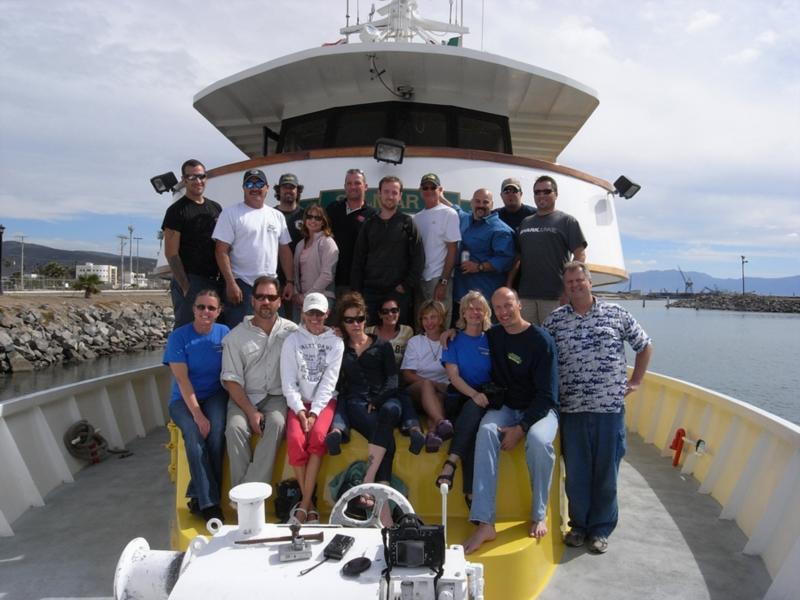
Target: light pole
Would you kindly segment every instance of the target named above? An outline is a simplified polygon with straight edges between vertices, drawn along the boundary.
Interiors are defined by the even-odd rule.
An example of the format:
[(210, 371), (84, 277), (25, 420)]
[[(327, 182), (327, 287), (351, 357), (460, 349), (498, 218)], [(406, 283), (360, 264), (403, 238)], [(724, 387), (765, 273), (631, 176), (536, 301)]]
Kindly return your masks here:
[(21, 252), (20, 261), (21, 266), (20, 269), (20, 290), (24, 290), (24, 243), (25, 235), (16, 235), (20, 242), (20, 254)]
[(133, 235), (134, 227), (131, 225), (128, 226), (129, 236), (129, 270), (131, 281), (131, 287), (133, 287), (134, 281), (133, 258)]
[(139, 255), (140, 257), (139, 250), (139, 241), (143, 239), (142, 237), (136, 237), (132, 238), (136, 241), (136, 272), (139, 273)]
[(124, 248), (127, 238), (124, 234), (120, 234), (116, 236), (118, 237), (120, 244), (120, 262), (119, 285), (120, 290), (124, 289)]
[(744, 267), (745, 263), (749, 262), (744, 255), (741, 255), (741, 259), (742, 281), (742, 295), (745, 295), (745, 278)]
[(2, 257), (3, 245), (3, 237), (5, 230), (4, 225), (0, 224), (0, 295), (4, 294), (3, 293), (3, 286), (2, 273), (3, 261)]

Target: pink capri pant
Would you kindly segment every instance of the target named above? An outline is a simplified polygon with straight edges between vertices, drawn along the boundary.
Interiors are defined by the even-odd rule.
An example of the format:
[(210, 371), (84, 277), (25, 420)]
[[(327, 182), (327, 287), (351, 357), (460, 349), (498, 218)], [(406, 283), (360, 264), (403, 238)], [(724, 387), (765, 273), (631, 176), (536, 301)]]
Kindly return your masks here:
[[(326, 447), (324, 441), (333, 419), (337, 403), (336, 399), (331, 399), (327, 405), (318, 416), (311, 430), (306, 434), (302, 429), (299, 418), (292, 410), (288, 411), (286, 428), (288, 461), (291, 466), (301, 466), (307, 464), (311, 455), (323, 456), (326, 452)], [(310, 403), (304, 403), (305, 410), (310, 411)]]

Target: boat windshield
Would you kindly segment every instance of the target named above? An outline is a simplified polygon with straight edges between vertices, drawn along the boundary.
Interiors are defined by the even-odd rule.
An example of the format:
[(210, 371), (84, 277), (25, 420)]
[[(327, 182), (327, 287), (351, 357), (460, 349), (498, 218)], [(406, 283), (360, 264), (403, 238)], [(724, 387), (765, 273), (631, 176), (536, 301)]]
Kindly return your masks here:
[(447, 147), (490, 151), (511, 154), (512, 150), (508, 121), (507, 117), (455, 107), (401, 102), (380, 103), (336, 108), (287, 119), (283, 122), (277, 150), (281, 153), (328, 148), (373, 146), (377, 138), (385, 137), (402, 140), (409, 146)]

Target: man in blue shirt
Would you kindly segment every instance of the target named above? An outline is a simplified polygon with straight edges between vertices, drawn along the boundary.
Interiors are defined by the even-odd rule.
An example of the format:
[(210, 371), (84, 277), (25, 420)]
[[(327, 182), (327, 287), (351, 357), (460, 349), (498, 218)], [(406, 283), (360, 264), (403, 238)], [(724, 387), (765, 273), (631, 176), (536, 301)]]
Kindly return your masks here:
[[(568, 262), (564, 268), (563, 282), (569, 303), (553, 311), (542, 325), (554, 337), (558, 351), (558, 358), (561, 410), (561, 442), (566, 471), (566, 491), (569, 501), (570, 531), (565, 537), (565, 544), (575, 547), (582, 546), (588, 537), (590, 551), (599, 554), (607, 551), (609, 537), (618, 520), (617, 493), (617, 479), (620, 461), (625, 452), (624, 397), (638, 388), (647, 369), (652, 351), (651, 340), (628, 311), (616, 304), (597, 301), (591, 292), (591, 278), (588, 268), (582, 262)], [(629, 381), (626, 373), (625, 340), (636, 353), (633, 373)]]
[[(514, 261), (515, 253), (513, 231), (492, 210), (493, 203), (492, 194), (488, 189), (482, 188), (475, 191), (472, 196), (470, 214), (440, 196), (442, 202), (453, 207), (459, 215), (461, 234), (459, 257), (455, 270), (454, 285), (454, 306), (468, 291), (473, 290), (480, 291), (485, 298), (490, 298), (499, 287), (503, 286)], [(453, 314), (459, 314), (458, 307), (454, 307)]]

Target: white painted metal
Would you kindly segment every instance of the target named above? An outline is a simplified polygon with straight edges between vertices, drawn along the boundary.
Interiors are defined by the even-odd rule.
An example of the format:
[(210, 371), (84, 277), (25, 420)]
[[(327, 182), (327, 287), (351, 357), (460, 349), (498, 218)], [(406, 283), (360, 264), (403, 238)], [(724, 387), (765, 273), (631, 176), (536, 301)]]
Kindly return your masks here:
[[(330, 514), (329, 523), (333, 525), (341, 525), (349, 527), (382, 527), (380, 517), (383, 506), (390, 500), (396, 504), (403, 513), (413, 513), (414, 509), (407, 498), (390, 486), (377, 483), (367, 483), (350, 488), (342, 494), (333, 507)], [(366, 520), (357, 520), (347, 516), (345, 512), (348, 502), (357, 497), (366, 494), (373, 495), (374, 503), (371, 513)]]
[(245, 536), (257, 537), (261, 535), (264, 522), (264, 510), (265, 500), (271, 496), (272, 488), (269, 484), (260, 482), (251, 482), (238, 485), (230, 490), (229, 495), (231, 500), (236, 503), (240, 533)]
[(714, 458), (710, 469), (698, 491), (701, 493), (708, 494), (712, 493), (718, 480), (722, 474), (723, 470), (727, 467), (730, 460), (730, 454), (733, 448), (736, 443), (741, 424), (741, 419), (737, 416), (735, 416), (728, 427), (719, 451)]
[(115, 600), (167, 600), (174, 584), (175, 577), (174, 566), (182, 557), (182, 553), (170, 551), (152, 551), (144, 538), (134, 538), (125, 548), (119, 560), (116, 568), (113, 587)]
[(754, 486), (755, 480), (763, 468), (769, 446), (773, 440), (772, 436), (766, 431), (762, 431), (755, 448), (751, 454), (744, 469), (742, 471), (733, 490), (720, 515), (720, 519), (735, 519), (739, 513), (747, 495)]
[[(711, 406), (706, 406), (701, 419), (697, 435), (698, 439), (705, 439), (708, 428), (710, 424), (713, 411)], [(693, 452), (687, 455), (680, 473), (687, 475), (691, 475), (694, 471), (697, 461), (701, 455)]]
[(775, 535), (782, 522), (786, 521), (787, 512), (797, 510), (797, 498), (793, 496), (792, 491), (797, 487), (800, 480), (800, 450), (796, 450), (785, 470), (779, 484), (772, 493), (769, 503), (752, 535), (743, 550), (745, 554), (756, 555), (762, 555)]

